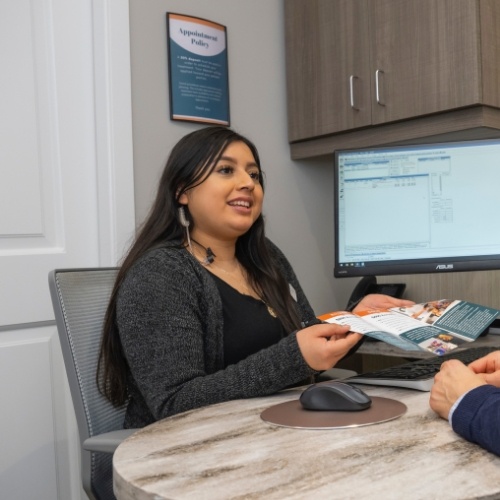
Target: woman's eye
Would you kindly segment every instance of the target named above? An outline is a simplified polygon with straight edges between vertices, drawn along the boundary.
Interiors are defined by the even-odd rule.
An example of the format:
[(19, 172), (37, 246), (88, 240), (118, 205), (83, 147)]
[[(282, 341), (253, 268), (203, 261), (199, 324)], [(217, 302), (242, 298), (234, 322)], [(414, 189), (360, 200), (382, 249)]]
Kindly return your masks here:
[[(231, 166), (220, 166), (216, 171), (220, 174), (226, 176), (231, 175), (235, 173), (235, 168)], [(259, 170), (254, 170), (256, 171), (247, 171), (247, 175), (255, 182), (260, 182), (261, 175)]]

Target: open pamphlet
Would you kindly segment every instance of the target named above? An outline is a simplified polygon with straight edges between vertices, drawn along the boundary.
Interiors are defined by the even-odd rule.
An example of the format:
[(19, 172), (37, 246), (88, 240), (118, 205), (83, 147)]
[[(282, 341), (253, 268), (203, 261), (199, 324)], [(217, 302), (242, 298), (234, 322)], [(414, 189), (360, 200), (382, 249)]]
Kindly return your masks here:
[(405, 350), (423, 350), (442, 355), (456, 348), (465, 342), (471, 342), (478, 338), (500, 314), (500, 310), (475, 304), (467, 301), (442, 299), (434, 301), (418, 304), (408, 307), (397, 307), (389, 309), (377, 310), (371, 309), (354, 313), (350, 312), (334, 312), (325, 314), (318, 317), (322, 321), (344, 325), (350, 325), (351, 331), (359, 333), (377, 339)]

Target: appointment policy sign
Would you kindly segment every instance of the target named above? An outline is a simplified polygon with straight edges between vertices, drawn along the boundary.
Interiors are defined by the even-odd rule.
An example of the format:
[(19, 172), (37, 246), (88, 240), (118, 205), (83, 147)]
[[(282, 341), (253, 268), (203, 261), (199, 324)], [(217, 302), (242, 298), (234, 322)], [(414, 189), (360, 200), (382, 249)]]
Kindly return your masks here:
[(170, 88), (170, 105), (171, 119), (225, 125), (229, 126), (229, 96), (226, 27), (217, 23), (195, 17), (171, 13), (167, 13), (168, 45)]

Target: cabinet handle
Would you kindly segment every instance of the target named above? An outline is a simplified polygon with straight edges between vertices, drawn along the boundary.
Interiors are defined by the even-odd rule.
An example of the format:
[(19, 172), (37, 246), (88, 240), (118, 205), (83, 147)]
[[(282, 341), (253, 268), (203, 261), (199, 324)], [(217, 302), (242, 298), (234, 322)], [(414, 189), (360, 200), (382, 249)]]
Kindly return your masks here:
[(379, 105), (384, 106), (385, 106), (380, 97), (380, 85), (379, 78), (380, 74), (384, 74), (384, 71), (382, 70), (377, 69), (375, 73), (375, 77), (376, 95), (376, 100)]
[(349, 79), (350, 97), (350, 105), (352, 109), (356, 110), (360, 109), (355, 105), (354, 94), (354, 80), (358, 78), (358, 77), (354, 75), (350, 75)]

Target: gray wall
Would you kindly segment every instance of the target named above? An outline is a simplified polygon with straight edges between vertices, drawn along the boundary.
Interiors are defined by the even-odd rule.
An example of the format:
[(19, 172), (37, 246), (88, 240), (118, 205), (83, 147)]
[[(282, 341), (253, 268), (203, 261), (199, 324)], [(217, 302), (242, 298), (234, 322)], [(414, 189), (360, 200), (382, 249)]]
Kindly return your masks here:
[(138, 224), (144, 219), (155, 191), (157, 181), (170, 149), (180, 137), (197, 128), (196, 124), (171, 121), (169, 117), (167, 56), (166, 43), (166, 12), (186, 14), (208, 19), (227, 26), (229, 67), (231, 126), (254, 141), (258, 148), (266, 175), (267, 187), (264, 208), (268, 236), (281, 247), (291, 262), (312, 305), (318, 314), (344, 307), (350, 292), (357, 280), (347, 279), (337, 280), (333, 279), (333, 175), (331, 158), (307, 161), (291, 161), (287, 140), (285, 60), (283, 0), (212, 0), (208, 1), (194, 0), (130, 0), (133, 114), (133, 133), (136, 209)]

